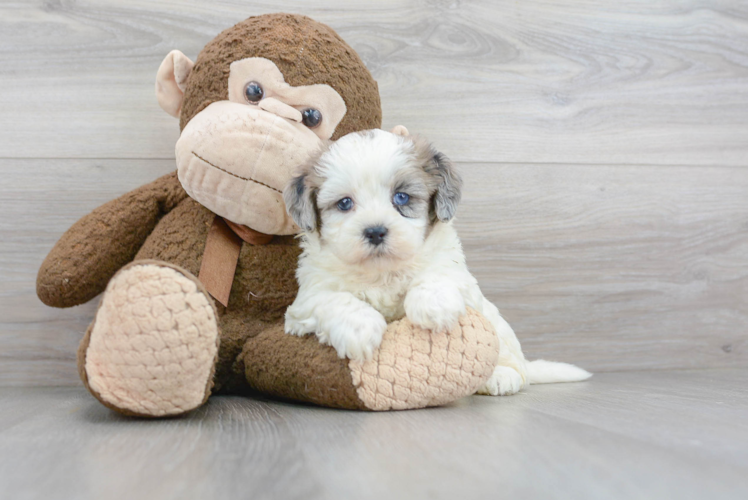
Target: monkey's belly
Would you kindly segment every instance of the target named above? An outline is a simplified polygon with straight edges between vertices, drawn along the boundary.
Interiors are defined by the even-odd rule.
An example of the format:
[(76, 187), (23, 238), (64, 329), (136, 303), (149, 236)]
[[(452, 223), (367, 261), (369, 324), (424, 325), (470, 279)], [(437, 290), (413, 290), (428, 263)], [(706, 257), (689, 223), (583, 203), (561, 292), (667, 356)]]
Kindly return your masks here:
[[(300, 248), (292, 236), (282, 237), (276, 236), (268, 245), (256, 246), (245, 243), (242, 247), (227, 308), (217, 304), (219, 326), (221, 331), (221, 340), (218, 365), (216, 369), (216, 387), (220, 388), (235, 378), (231, 369), (247, 338), (258, 334), (266, 328), (283, 321), (285, 310), (294, 300), (298, 290), (295, 274)], [(209, 228), (215, 216), (211, 211), (191, 199), (187, 199), (161, 219), (137, 255), (135, 260), (146, 259), (161, 260), (180, 266), (194, 275), (198, 275)]]
[[(295, 297), (298, 289), (295, 273), (300, 250), (296, 241), (292, 236), (276, 237), (269, 244), (257, 246), (243, 244), (236, 270), (228, 307), (228, 311), (240, 311), (245, 314), (268, 322), (280, 319)], [(215, 215), (206, 208), (191, 199), (187, 199), (161, 219), (136, 256), (136, 260), (145, 259), (162, 260), (179, 266), (198, 276), (208, 231)]]

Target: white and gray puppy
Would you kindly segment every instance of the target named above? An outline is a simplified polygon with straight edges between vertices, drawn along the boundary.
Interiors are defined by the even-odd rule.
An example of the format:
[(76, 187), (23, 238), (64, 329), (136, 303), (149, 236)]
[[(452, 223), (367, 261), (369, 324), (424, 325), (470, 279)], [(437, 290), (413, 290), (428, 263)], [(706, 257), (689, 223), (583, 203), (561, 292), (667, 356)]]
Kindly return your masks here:
[(573, 381), (590, 377), (589, 373), (572, 365), (539, 361), (527, 364), (515, 334), (494, 305), (484, 298), (476, 280), (468, 271), (461, 244), (452, 223), (460, 199), (462, 182), (449, 160), (421, 138), (409, 136), (404, 127), (396, 127), (397, 133), (374, 130), (350, 134), (333, 143), (310, 161), (285, 189), (284, 198), (289, 214), (304, 232), (301, 244), (303, 251), (297, 272), (300, 289), (296, 299), (286, 312), (285, 331), (298, 336), (315, 333), (321, 343), (334, 346), (339, 356), (359, 360), (368, 359), (380, 344), (388, 322), (407, 316), (412, 323), (427, 329), (440, 331), (452, 328), (469, 307), (481, 312), (494, 326), (500, 342), (500, 359), (492, 377), (479, 392), (496, 395), (514, 394), (530, 383)]

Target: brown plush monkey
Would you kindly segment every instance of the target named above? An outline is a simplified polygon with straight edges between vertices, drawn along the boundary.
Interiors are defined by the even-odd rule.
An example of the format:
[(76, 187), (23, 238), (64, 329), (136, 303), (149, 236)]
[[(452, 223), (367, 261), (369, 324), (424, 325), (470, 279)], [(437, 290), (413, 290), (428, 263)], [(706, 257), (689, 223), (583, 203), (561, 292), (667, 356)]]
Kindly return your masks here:
[(314, 337), (298, 338), (283, 333), (283, 314), (297, 292), (295, 269), (299, 250), (293, 235), (299, 230), (287, 215), (281, 194), (294, 169), (324, 142), (354, 131), (380, 127), (381, 112), (377, 85), (356, 53), (330, 28), (301, 15), (275, 14), (249, 18), (218, 35), (202, 51), (194, 64), (178, 50), (168, 54), (157, 73), (156, 94), (163, 109), (180, 119), (182, 133), (176, 147), (178, 170), (96, 209), (68, 230), (48, 255), (38, 274), (37, 293), (45, 304), (65, 308), (83, 303), (104, 292), (99, 309), (79, 348), (78, 369), (88, 390), (106, 406), (128, 415), (161, 416), (181, 414), (202, 405), (213, 391), (236, 392), (248, 389), (333, 407), (376, 410), (414, 408), (443, 404), (472, 393), (490, 376), (498, 356), (498, 342), (488, 322), (471, 310), (455, 330), (441, 335), (417, 329), (404, 320), (392, 323), (373, 360), (358, 364), (337, 357), (332, 348), (320, 345)]

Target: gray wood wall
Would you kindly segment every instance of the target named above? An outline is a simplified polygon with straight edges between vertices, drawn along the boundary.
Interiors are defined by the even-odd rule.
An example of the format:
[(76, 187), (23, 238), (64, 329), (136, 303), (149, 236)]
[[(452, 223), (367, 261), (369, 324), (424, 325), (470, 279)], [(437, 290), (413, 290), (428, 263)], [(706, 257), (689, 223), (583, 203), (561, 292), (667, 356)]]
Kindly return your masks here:
[(34, 295), (35, 271), (65, 228), (99, 204), (172, 170), (178, 124), (159, 108), (152, 91), (155, 72), (166, 52), (177, 47), (193, 59), (203, 45), (221, 30), (251, 15), (276, 11), (302, 12), (332, 26), (358, 51), (380, 84), (386, 128), (401, 123), (429, 138), (459, 164), (467, 183), (458, 223), (472, 269), (486, 292), (517, 330), (529, 358), (544, 357), (575, 362), (595, 371), (743, 366), (748, 362), (748, 4), (740, 1), (472, 1), (324, 1), (227, 2), (118, 0), (97, 2), (48, 1), (0, 3), (0, 173), (0, 362), (0, 385), (76, 385), (74, 350), (94, 311), (95, 303), (68, 310), (47, 309)]

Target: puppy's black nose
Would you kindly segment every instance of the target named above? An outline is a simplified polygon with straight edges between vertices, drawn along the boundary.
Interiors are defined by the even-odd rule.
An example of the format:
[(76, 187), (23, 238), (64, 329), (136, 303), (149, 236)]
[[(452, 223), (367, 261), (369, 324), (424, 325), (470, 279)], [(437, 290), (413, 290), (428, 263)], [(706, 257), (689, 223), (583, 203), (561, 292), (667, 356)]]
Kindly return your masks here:
[(370, 227), (364, 230), (364, 234), (365, 236), (371, 244), (376, 246), (381, 244), (384, 240), (388, 232), (387, 228), (383, 226), (373, 226), (375, 227)]

